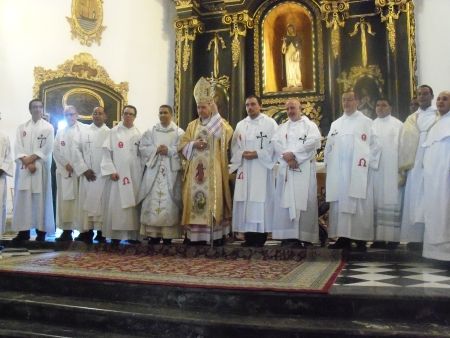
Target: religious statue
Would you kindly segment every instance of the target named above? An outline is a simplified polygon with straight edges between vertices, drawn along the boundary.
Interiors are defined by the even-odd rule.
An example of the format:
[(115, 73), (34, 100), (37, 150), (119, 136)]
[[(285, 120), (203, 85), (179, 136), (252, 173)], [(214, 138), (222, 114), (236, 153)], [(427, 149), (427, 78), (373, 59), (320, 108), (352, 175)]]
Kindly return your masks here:
[(286, 87), (283, 88), (283, 91), (297, 90), (302, 88), (301, 59), (301, 49), (300, 39), (296, 32), (294, 25), (288, 23), (286, 35), (282, 39), (282, 43), (281, 52), (284, 57), (282, 57), (283, 65), (283, 76), (286, 81)]

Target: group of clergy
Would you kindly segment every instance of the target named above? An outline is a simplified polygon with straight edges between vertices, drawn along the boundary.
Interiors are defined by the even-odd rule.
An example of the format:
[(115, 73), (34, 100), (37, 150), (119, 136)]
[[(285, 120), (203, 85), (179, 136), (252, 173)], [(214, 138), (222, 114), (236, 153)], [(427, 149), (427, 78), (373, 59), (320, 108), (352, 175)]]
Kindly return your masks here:
[[(12, 229), (18, 232), (14, 242), (30, 240), (30, 228), (36, 228), (36, 241), (45, 241), (46, 234), (55, 231), (50, 170), (53, 155), (56, 166), (57, 197), (56, 202), (56, 225), (64, 231), (57, 241), (73, 241), (73, 229), (81, 233), (76, 239), (91, 243), (97, 230), (96, 240), (118, 245), (122, 239), (134, 243), (146, 237), (151, 244), (170, 244), (172, 239), (184, 237), (186, 243), (192, 245), (212, 243), (220, 246), (232, 232), (244, 233), (244, 246), (263, 246), (269, 233), (284, 246), (307, 247), (319, 241), (316, 169), (316, 155), (321, 146), (322, 137), (318, 126), (302, 114), (300, 100), (288, 99), (286, 103), (287, 121), (280, 125), (263, 112), (260, 97), (249, 95), (245, 102), (247, 116), (238, 123), (234, 131), (218, 111), (208, 81), (201, 79), (194, 89), (198, 118), (189, 123), (185, 132), (172, 121), (173, 113), (171, 106), (163, 105), (159, 108), (159, 122), (142, 135), (134, 124), (138, 109), (130, 104), (123, 108), (121, 121), (112, 130), (106, 126), (107, 115), (103, 107), (96, 107), (92, 114), (92, 124), (88, 125), (79, 122), (76, 108), (68, 105), (63, 111), (68, 126), (58, 130), (55, 137), (52, 125), (43, 119), (43, 103), (36, 98), (29, 103), (31, 119), (17, 128), (14, 156), (16, 164), (14, 203)], [(366, 250), (366, 241), (373, 241), (372, 247), (396, 248), (400, 240), (413, 249), (422, 249), (425, 257), (450, 261), (450, 91), (440, 93), (436, 102), (437, 108), (432, 106), (433, 92), (431, 87), (423, 85), (418, 88), (412, 113), (404, 123), (391, 115), (392, 107), (389, 99), (379, 98), (376, 103), (377, 118), (373, 121), (357, 109), (358, 101), (353, 91), (342, 94), (343, 115), (331, 124), (324, 151), (326, 170), (326, 201), (330, 203), (328, 236), (337, 239), (331, 248)], [(6, 198), (6, 175), (12, 176), (13, 162), (8, 138), (0, 134), (0, 167), (3, 210)], [(233, 198), (230, 183), (231, 173), (234, 185)]]

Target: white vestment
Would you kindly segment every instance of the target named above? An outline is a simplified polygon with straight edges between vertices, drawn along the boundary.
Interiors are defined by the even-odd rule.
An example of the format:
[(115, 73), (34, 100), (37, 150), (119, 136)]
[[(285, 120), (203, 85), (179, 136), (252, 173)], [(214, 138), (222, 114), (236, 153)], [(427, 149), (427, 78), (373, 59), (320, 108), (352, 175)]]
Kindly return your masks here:
[(0, 168), (3, 172), (0, 177), (0, 236), (4, 233), (5, 229), (6, 217), (7, 211), (6, 213), (7, 189), (7, 176), (13, 177), (13, 166), (14, 168), (12, 157), (9, 138), (7, 136), (0, 132)]
[(401, 209), (402, 191), (398, 185), (399, 178), (398, 174), (399, 142), (403, 123), (395, 117), (389, 115), (383, 118), (376, 118), (373, 123), (373, 132), (377, 137), (381, 147), (381, 155), (378, 169), (373, 171), (374, 191), (374, 214), (375, 240), (380, 241), (400, 242)]
[(330, 129), (325, 150), (325, 162), (327, 167), (326, 188), (326, 199), (330, 204), (330, 218), (329, 237), (344, 237), (356, 240), (374, 240), (373, 215), (373, 177), (372, 169), (377, 169), (381, 150), (376, 135), (372, 135), (372, 120), (359, 111), (355, 111), (351, 116), (345, 114), (332, 123)]
[[(181, 203), (181, 161), (177, 149), (181, 136), (185, 133), (182, 129), (177, 127), (176, 123), (171, 122), (170, 126), (164, 127), (159, 123), (144, 133), (141, 140), (139, 148), (141, 153), (142, 159), (146, 166), (145, 172), (139, 192), (139, 201), (143, 201), (141, 209), (141, 235), (148, 237), (162, 237), (167, 239), (180, 237), (181, 233), (180, 229)], [(157, 148), (161, 145), (165, 145), (168, 149), (168, 155), (156, 154)]]
[[(82, 129), (78, 138), (74, 143), (74, 168), (76, 175), (80, 177), (79, 182), (79, 190), (78, 219), (80, 220), (82, 231), (87, 231), (93, 229), (102, 231), (103, 222), (107, 207), (107, 203), (104, 191), (109, 178), (105, 177), (101, 175), (101, 163), (103, 152), (103, 145), (109, 133), (109, 128), (104, 124), (99, 128), (94, 123)], [(90, 181), (82, 174), (89, 169), (93, 170), (96, 176), (96, 181)]]
[[(35, 122), (32, 120), (20, 125), (17, 129), (15, 144), (15, 159), (16, 163), (14, 207), (12, 226), (12, 230), (17, 231), (24, 231), (33, 228), (46, 232), (51, 236), (55, 230), (55, 224), (53, 210), (50, 166), (51, 168), (51, 155), (53, 147), (54, 135), (53, 125), (42, 119)], [(35, 161), (36, 170), (32, 175), (22, 163), (20, 158), (35, 154), (40, 158)]]
[(68, 163), (74, 168), (74, 164), (76, 160), (75, 153), (76, 142), (80, 137), (81, 130), (87, 126), (77, 121), (73, 126), (67, 126), (63, 129), (58, 130), (55, 138), (54, 147), (54, 157), (56, 164), (57, 198), (57, 211), (56, 216), (57, 222), (57, 226), (63, 230), (74, 230), (83, 231), (78, 212), (79, 204), (79, 176), (75, 171), (71, 173), (65, 169)]
[[(279, 163), (278, 172), (276, 180), (276, 192), (274, 202), (272, 237), (276, 239), (296, 239), (309, 242), (318, 242), (319, 238), (318, 219), (316, 165), (315, 158), (317, 150), (320, 146), (321, 136), (319, 129), (315, 123), (309, 120), (307, 116), (302, 116), (299, 120), (294, 122), (290, 120), (279, 126), (272, 140), (275, 151), (275, 157)], [(290, 169), (287, 163), (282, 157), (283, 153), (292, 152), (299, 166), (297, 169)]]
[(423, 242), (424, 228), (424, 215), (423, 196), (424, 192), (423, 173), (423, 157), (425, 148), (420, 146), (425, 142), (429, 130), (435, 124), (437, 117), (436, 108), (431, 106), (424, 110), (420, 109), (414, 114), (417, 114), (416, 127), (419, 134), (419, 139), (415, 157), (414, 165), (412, 169), (408, 170), (407, 175), (404, 196), (401, 227), (401, 241), (410, 242)]
[[(232, 155), (230, 173), (237, 169), (233, 205), (233, 212), (232, 221), (233, 231), (240, 232), (257, 232), (262, 233), (271, 231), (271, 225), (273, 214), (273, 200), (275, 187), (273, 173), (274, 160), (273, 147), (271, 140), (277, 128), (277, 123), (271, 118), (262, 113), (254, 119), (247, 117), (238, 123), (234, 132), (232, 142)], [(258, 158), (251, 160), (242, 159), (242, 155), (244, 151), (257, 151)]]
[(436, 124), (429, 131), (426, 141), (422, 146), (424, 149), (424, 157), (423, 161), (424, 167), (424, 214), (425, 226), (423, 252), (423, 257), (441, 260), (450, 261), (450, 111), (438, 120)]
[(116, 172), (119, 176), (118, 181), (111, 181), (111, 186), (108, 199), (108, 210), (104, 226), (104, 231), (103, 235), (108, 238), (121, 240), (128, 239), (134, 240), (138, 238), (139, 222), (139, 216), (137, 207), (138, 203), (138, 196), (139, 188), (142, 182), (143, 168), (139, 151), (139, 142), (142, 135), (135, 126), (127, 129), (121, 121), (117, 126), (110, 130), (109, 135), (105, 141), (103, 148), (103, 155), (101, 165), (102, 176), (109, 176)]

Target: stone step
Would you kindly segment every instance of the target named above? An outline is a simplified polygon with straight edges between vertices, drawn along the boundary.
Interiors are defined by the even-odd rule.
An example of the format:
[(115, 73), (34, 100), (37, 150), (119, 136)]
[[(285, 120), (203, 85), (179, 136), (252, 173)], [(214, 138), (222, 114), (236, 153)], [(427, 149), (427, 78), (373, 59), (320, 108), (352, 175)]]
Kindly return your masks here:
[(80, 299), (123, 303), (130, 302), (137, 305), (168, 308), (183, 311), (202, 311), (219, 314), (224, 313), (253, 316), (261, 315), (276, 316), (292, 316), (347, 318), (366, 320), (373, 318), (381, 318), (401, 320), (420, 320), (446, 324), (450, 317), (450, 295), (444, 297), (440, 291), (433, 295), (433, 291), (412, 293), (402, 288), (385, 288), (383, 293), (375, 291), (369, 288), (367, 292), (355, 292), (348, 287), (334, 287), (330, 294), (247, 291), (193, 288), (170, 286), (101, 281), (51, 276), (5, 273), (0, 273), (0, 290), (43, 295), (56, 298), (61, 297), (76, 297)]
[[(95, 301), (73, 297), (58, 297), (19, 292), (0, 292), (0, 312), (3, 320), (18, 321), (19, 327), (25, 319), (27, 324), (34, 323), (31, 329), (33, 333), (38, 333), (50, 325), (56, 325), (54, 333), (70, 328), (63, 336), (85, 336), (82, 331), (87, 333), (97, 331), (117, 336), (202, 337), (332, 337), (423, 337), (425, 332), (427, 337), (450, 337), (449, 325), (426, 322), (387, 319), (374, 317), (366, 320), (351, 317), (343, 318), (339, 315), (327, 317), (295, 316), (277, 316), (261, 314), (253, 315), (243, 315), (224, 312), (218, 313), (206, 309), (202, 311), (168, 308), (159, 306), (122, 302)], [(19, 328), (25, 332), (26, 327)]]

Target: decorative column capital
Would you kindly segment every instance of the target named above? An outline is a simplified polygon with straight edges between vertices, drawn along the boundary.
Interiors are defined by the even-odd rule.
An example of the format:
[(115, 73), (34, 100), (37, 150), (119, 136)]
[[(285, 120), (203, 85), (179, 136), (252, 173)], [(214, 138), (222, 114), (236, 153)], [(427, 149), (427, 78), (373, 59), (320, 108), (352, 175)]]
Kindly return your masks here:
[(230, 35), (232, 38), (231, 48), (232, 52), (232, 57), (233, 67), (237, 67), (238, 62), (240, 57), (240, 43), (239, 36), (246, 36), (247, 28), (251, 29), (254, 25), (253, 20), (248, 14), (247, 10), (239, 12), (230, 14), (223, 15), (222, 22), (227, 25), (230, 25)]
[(180, 19), (175, 21), (176, 37), (177, 44), (179, 44), (177, 49), (181, 53), (182, 57), (182, 66), (184, 71), (188, 70), (192, 48), (191, 47), (192, 42), (195, 41), (197, 33), (202, 33), (204, 30), (204, 26), (202, 22), (196, 17), (190, 17), (188, 18)]
[(348, 0), (322, 0), (320, 7), (322, 19), (326, 22), (326, 27), (331, 29), (331, 40), (332, 50), (334, 58), (336, 58), (339, 56), (340, 48), (340, 34), (339, 29), (345, 26), (345, 21), (349, 15), (349, 5)]
[(388, 32), (388, 38), (390, 49), (394, 53), (396, 49), (396, 35), (395, 20), (399, 19), (401, 12), (406, 12), (408, 9), (408, 5), (412, 0), (375, 0), (375, 4), (377, 12), (379, 13), (381, 18), (381, 22), (386, 22), (386, 28)]

